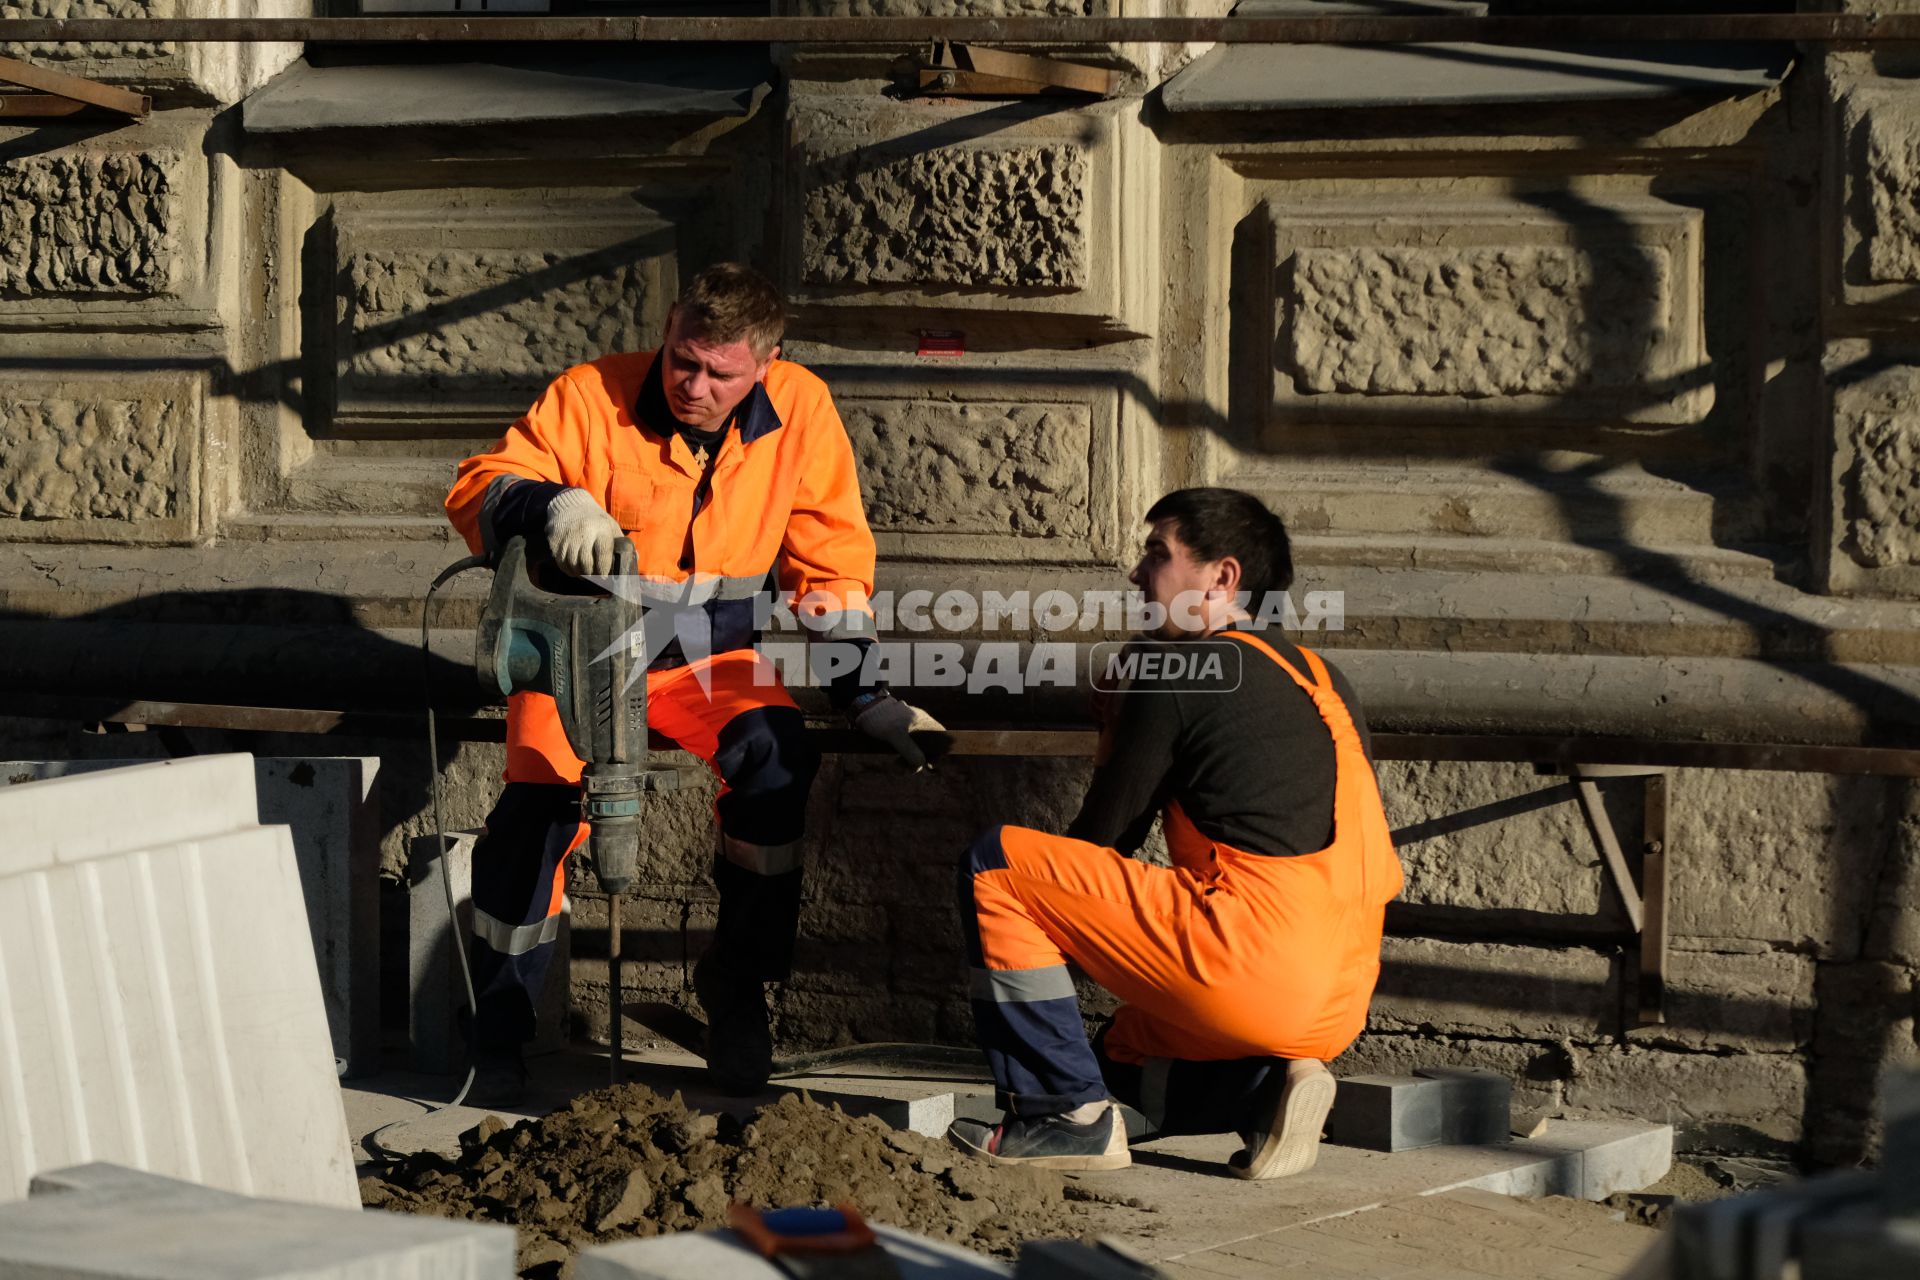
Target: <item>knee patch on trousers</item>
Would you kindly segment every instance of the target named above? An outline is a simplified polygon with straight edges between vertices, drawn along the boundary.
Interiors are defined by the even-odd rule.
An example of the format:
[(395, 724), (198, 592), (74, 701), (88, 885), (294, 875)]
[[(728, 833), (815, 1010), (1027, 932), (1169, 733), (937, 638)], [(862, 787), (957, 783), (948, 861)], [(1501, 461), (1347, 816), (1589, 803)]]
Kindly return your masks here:
[(820, 757), (798, 708), (777, 706), (749, 710), (731, 719), (719, 733), (713, 763), (729, 789), (717, 805), (723, 830), (735, 838), (758, 845), (779, 846), (798, 841), (804, 832), (806, 798), (819, 768)]

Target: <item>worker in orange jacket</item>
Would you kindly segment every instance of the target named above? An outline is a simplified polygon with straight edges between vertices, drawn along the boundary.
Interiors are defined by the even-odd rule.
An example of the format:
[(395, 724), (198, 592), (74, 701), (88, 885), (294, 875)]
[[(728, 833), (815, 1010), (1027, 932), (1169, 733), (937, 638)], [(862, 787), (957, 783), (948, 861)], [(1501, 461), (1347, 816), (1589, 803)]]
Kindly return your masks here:
[[(1110, 1098), (1132, 1103), (1158, 1133), (1240, 1133), (1245, 1145), (1229, 1162), (1236, 1176), (1261, 1179), (1296, 1173), (1312, 1165), (1336, 1085), (1326, 1065), (1361, 1033), (1379, 966), (1384, 907), (1403, 883), (1372, 768), (1359, 702), (1341, 675), (1315, 654), (1253, 624), (1263, 601), (1292, 584), (1290, 545), (1282, 522), (1250, 495), (1220, 488), (1173, 492), (1149, 509), (1145, 552), (1130, 576), (1154, 622), (1151, 642), (1132, 645), (1133, 683), (1110, 699), (1093, 779), (1080, 813), (1065, 836), (1005, 825), (982, 833), (961, 863), (960, 885), (975, 1021), (1006, 1114), (999, 1124), (959, 1120), (949, 1132), (956, 1145), (993, 1160), (1069, 1169), (1113, 1169), (1129, 1164), (1126, 1129)], [(1084, 1029), (1069, 962), (1125, 1001), (1093, 1045)], [(1132, 859), (1159, 817), (1172, 866)]]
[[(805, 803), (819, 761), (798, 709), (771, 664), (755, 650), (755, 602), (772, 574), (819, 638), (839, 643), (828, 696), (856, 727), (892, 746), (911, 768), (927, 763), (912, 734), (940, 726), (866, 677), (859, 658), (872, 642), (875, 545), (865, 517), (850, 442), (823, 381), (777, 355), (786, 317), (779, 293), (762, 275), (733, 263), (701, 271), (674, 306), (659, 350), (606, 356), (562, 373), (491, 450), (462, 461), (445, 507), (472, 550), (490, 552), (518, 534), (576, 578), (612, 575), (618, 539), (632, 540), (642, 596), (673, 613), (666, 644), (649, 625), (648, 727), (710, 763), (724, 784), (716, 804), (720, 836), (714, 871), (720, 907), (712, 946), (695, 967), (695, 990), (709, 1017), (709, 1071), (722, 1088), (744, 1094), (765, 1085), (772, 1051), (763, 984), (789, 976), (798, 921)], [(501, 1106), (522, 1093), (527, 1078), (520, 1047), (535, 1031), (535, 1003), (557, 932), (566, 857), (586, 836), (578, 795), (583, 763), (571, 752), (551, 696), (520, 692), (509, 698), (506, 785), (474, 851), (472, 943), (478, 1011), (469, 1035), (476, 1062), (474, 1100)]]

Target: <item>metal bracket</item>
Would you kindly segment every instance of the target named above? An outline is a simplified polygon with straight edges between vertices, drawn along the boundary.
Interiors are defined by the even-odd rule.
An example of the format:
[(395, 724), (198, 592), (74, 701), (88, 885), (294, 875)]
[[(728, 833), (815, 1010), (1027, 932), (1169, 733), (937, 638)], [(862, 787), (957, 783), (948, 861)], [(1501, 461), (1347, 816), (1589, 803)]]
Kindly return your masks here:
[[(1635, 1024), (1644, 1026), (1664, 1023), (1664, 995), (1668, 948), (1667, 923), (1667, 770), (1640, 766), (1579, 764), (1570, 766), (1581, 805), (1602, 858), (1638, 938), (1637, 955), (1639, 979), (1632, 1003)], [(1614, 827), (1601, 801), (1597, 779), (1608, 777), (1639, 778), (1643, 785), (1644, 817), (1640, 856), (1640, 875), (1636, 884)]]
[(0, 56), (0, 87), (15, 86), (34, 91), (27, 94), (0, 93), (0, 119), (65, 117), (95, 107), (117, 112), (136, 119), (145, 119), (151, 113), (151, 100), (149, 96), (50, 70), (13, 58)]
[(1116, 74), (1108, 69), (1042, 57), (977, 47), (950, 41), (934, 41), (926, 55), (912, 62), (915, 87), (926, 93), (1028, 96), (1059, 89), (1106, 98), (1113, 92)]

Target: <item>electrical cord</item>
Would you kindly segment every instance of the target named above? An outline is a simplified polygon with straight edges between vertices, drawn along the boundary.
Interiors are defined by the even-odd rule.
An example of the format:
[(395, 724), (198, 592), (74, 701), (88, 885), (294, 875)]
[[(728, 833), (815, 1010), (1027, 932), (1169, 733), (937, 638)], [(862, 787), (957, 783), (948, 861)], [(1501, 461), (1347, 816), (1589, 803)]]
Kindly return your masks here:
[[(477, 1002), (465, 940), (460, 934), (450, 875), (448, 843), (442, 813), (437, 727), (433, 693), (430, 635), (431, 602), (435, 592), (454, 577), (473, 568), (487, 567), (492, 563), (487, 556), (469, 556), (446, 568), (434, 579), (422, 599), (421, 650), (429, 755), (429, 777), (435, 836), (439, 847), (439, 873), (447, 909), (453, 950), (460, 968), (470, 1018), (477, 1019)], [(362, 1147), (378, 1162), (391, 1163), (402, 1159), (408, 1154), (383, 1145), (382, 1135), (400, 1126), (411, 1124), (456, 1107), (464, 1101), (474, 1081), (475, 1067), (470, 1061), (462, 1086), (450, 1101), (416, 1116), (384, 1124), (362, 1138)]]

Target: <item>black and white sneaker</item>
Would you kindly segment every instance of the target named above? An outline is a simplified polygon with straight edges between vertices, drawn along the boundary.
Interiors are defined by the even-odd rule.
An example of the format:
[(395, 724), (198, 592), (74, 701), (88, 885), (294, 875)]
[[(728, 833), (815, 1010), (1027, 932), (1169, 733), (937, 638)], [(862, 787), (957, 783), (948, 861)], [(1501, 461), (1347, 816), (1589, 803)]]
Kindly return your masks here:
[(1004, 1116), (999, 1124), (969, 1119), (956, 1120), (947, 1131), (950, 1142), (968, 1152), (996, 1162), (1065, 1170), (1095, 1171), (1127, 1168), (1131, 1162), (1125, 1127), (1111, 1103), (1096, 1119), (1076, 1124), (1060, 1115), (1029, 1117)]
[(1242, 1135), (1246, 1146), (1229, 1158), (1229, 1171), (1235, 1176), (1254, 1181), (1290, 1176), (1310, 1170), (1317, 1161), (1321, 1138), (1335, 1095), (1337, 1080), (1324, 1063), (1313, 1058), (1279, 1062), (1261, 1087), (1251, 1131)]

